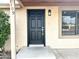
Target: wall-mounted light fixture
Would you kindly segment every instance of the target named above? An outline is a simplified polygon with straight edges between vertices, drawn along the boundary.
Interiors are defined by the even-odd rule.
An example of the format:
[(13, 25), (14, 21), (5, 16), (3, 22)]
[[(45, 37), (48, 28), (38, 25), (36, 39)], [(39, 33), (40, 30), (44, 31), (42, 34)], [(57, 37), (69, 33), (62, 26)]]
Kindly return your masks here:
[(51, 16), (51, 10), (49, 8), (48, 12), (48, 16)]

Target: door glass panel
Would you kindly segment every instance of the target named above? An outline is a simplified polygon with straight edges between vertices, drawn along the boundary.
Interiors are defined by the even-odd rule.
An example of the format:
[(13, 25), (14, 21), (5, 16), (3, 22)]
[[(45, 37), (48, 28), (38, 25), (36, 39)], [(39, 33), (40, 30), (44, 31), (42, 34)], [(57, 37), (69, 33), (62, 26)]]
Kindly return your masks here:
[(38, 20), (37, 21), (37, 26), (40, 27), (42, 26), (42, 23), (40, 19)]
[(34, 40), (35, 40), (35, 32), (32, 31), (31, 34), (31, 39)]
[(36, 24), (35, 20), (32, 20), (32, 24), (31, 22), (32, 26), (31, 24), (32, 28), (36, 26), (35, 22)]
[(42, 40), (41, 30), (40, 32), (39, 30), (38, 34), (37, 38), (38, 36), (38, 40)]

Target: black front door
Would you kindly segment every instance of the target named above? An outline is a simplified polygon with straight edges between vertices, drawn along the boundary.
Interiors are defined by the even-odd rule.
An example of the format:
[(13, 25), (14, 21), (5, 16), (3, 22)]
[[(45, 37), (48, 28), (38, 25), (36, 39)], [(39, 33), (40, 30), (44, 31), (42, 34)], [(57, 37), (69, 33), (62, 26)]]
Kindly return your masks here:
[(34, 9), (32, 10), (27, 10), (28, 16), (28, 47), (30, 43), (31, 44), (44, 44), (45, 47), (45, 10), (40, 10), (36, 9), (38, 10)]

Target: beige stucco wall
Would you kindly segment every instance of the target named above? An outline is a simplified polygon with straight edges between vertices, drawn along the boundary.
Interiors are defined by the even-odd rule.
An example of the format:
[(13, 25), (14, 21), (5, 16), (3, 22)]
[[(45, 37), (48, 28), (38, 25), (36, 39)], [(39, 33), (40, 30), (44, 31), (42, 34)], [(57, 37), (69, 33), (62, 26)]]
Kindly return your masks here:
[[(46, 37), (45, 35), (46, 39), (46, 46), (50, 46), (52, 48), (79, 48), (79, 37), (78, 36), (64, 37), (61, 36), (61, 14), (60, 16), (61, 12), (60, 11), (65, 8), (66, 7), (67, 10), (68, 9), (76, 9), (74, 10), (78, 9), (79, 11), (79, 7), (78, 6), (74, 7), (76, 6), (70, 7), (72, 6), (68, 7), (67, 5), (67, 8), (66, 5), (64, 8), (63, 7), (53, 6), (39, 6), (35, 7), (33, 6), (31, 7), (26, 7), (19, 9), (16, 10), (16, 48), (18, 49), (24, 47), (22, 46), (27, 46), (27, 12), (26, 14), (27, 9), (45, 9), (45, 18), (46, 16), (45, 21), (46, 29), (45, 33), (46, 31)], [(48, 16), (48, 10), (51, 9), (51, 16)], [(6, 13), (7, 11), (9, 15), (9, 13), (8, 10), (9, 12), (9, 9), (5, 9)]]

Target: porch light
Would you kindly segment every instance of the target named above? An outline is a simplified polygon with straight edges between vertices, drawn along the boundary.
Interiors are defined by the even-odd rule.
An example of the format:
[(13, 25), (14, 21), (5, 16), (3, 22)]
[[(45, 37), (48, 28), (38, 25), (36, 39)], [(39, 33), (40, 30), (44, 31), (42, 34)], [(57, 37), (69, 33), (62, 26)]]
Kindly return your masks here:
[(49, 8), (48, 12), (48, 16), (51, 16), (51, 10)]

